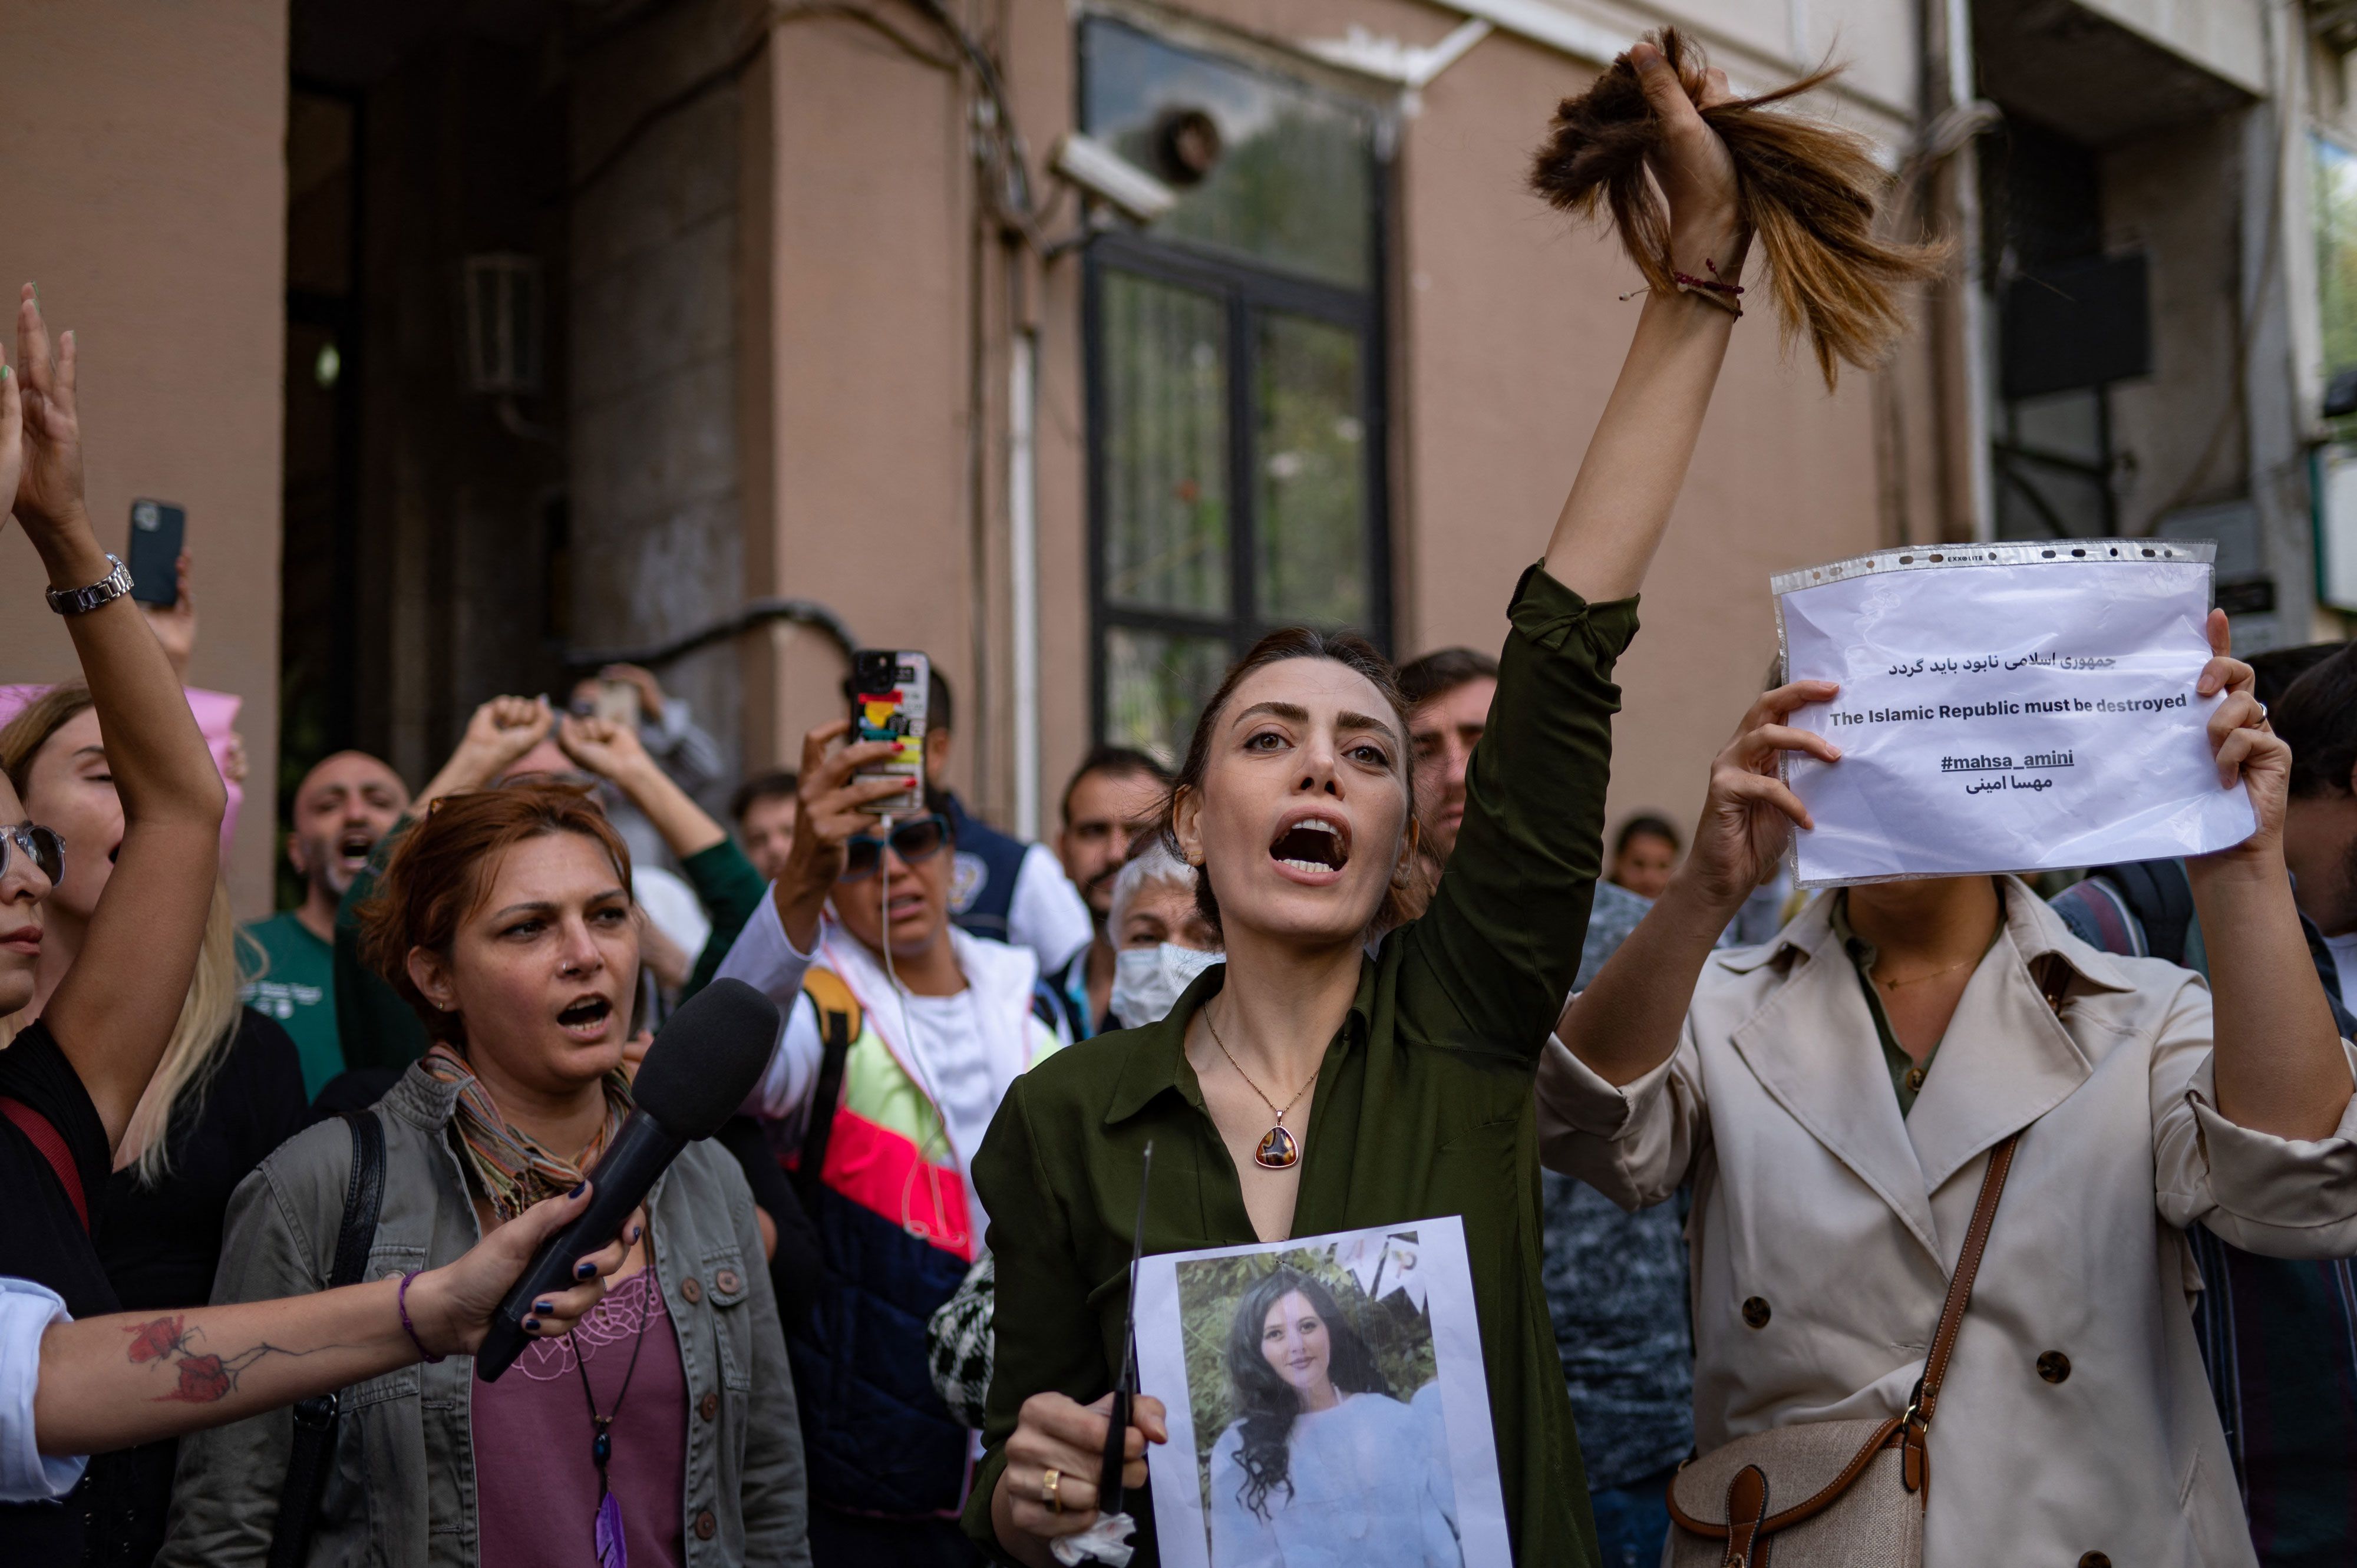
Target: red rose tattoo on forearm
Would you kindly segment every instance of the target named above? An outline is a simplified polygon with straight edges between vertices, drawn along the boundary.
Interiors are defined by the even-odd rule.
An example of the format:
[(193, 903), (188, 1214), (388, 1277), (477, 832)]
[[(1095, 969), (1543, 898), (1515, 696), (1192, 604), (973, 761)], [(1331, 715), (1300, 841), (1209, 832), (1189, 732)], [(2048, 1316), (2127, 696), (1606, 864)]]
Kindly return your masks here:
[(309, 1352), (292, 1351), (263, 1342), (229, 1357), (193, 1351), (191, 1344), (203, 1331), (186, 1327), (183, 1315), (170, 1315), (124, 1329), (133, 1338), (125, 1352), (130, 1362), (170, 1361), (178, 1368), (178, 1386), (154, 1398), (156, 1402), (210, 1403), (220, 1401), (234, 1390), (240, 1374), (268, 1354), (300, 1356)]

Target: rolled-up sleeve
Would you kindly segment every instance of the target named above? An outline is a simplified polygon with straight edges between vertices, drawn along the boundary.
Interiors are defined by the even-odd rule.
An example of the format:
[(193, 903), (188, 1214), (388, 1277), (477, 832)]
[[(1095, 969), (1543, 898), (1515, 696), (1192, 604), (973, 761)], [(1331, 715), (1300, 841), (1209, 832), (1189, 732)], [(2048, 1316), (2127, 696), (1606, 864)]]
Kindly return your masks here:
[(29, 1281), (0, 1275), (0, 1503), (46, 1502), (64, 1497), (77, 1484), (87, 1464), (86, 1456), (44, 1455), (38, 1444), (36, 1412), (41, 1339), (50, 1326), (71, 1321), (62, 1301), (54, 1292)]
[[(2190, 977), (2172, 1011), (2152, 1058), (2156, 1197), (2161, 1216), (2180, 1228), (2199, 1221), (2227, 1242), (2252, 1253), (2280, 1258), (2335, 1258), (2357, 1255), (2357, 1099), (2352, 1099), (2331, 1135), (2313, 1142), (2283, 1138), (2239, 1125), (2216, 1109), (2211, 993)], [(2340, 1043), (2345, 1064), (2357, 1084), (2357, 1050), (2345, 1039)]]
[(1699, 1058), (1690, 1021), (1671, 1058), (1625, 1086), (1616, 1088), (1581, 1062), (1558, 1038), (1550, 1034), (1539, 1065), (1534, 1092), (1541, 1162), (1547, 1169), (1584, 1181), (1626, 1211), (1632, 1213), (1667, 1199), (1686, 1180), (1710, 1133)]
[(1469, 761), (1464, 817), (1454, 854), (1424, 916), (1403, 929), (1398, 1011), (1403, 1027), (1427, 1040), (1534, 1061), (1576, 975), (1599, 867), (1613, 718), (1620, 704), (1611, 672), (1638, 627), (1634, 599), (1591, 605), (1534, 565), (1516, 588), (1489, 724)]

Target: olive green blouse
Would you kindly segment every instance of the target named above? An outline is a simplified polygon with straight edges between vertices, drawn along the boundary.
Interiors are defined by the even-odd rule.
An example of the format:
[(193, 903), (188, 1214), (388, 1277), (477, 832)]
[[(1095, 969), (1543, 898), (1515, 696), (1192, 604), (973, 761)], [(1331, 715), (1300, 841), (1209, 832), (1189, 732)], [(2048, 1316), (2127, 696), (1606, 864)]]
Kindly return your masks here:
[[(1533, 1092), (1535, 1066), (1574, 978), (1599, 862), (1612, 715), (1620, 704), (1611, 668), (1637, 628), (1633, 599), (1592, 607), (1534, 566), (1517, 587), (1490, 725), (1470, 758), (1466, 809), (1454, 856), (1426, 916), (1390, 934), (1363, 968), (1353, 1009), (1329, 1046), (1306, 1128), (1293, 1234), (1306, 1236), (1447, 1215), (1463, 1218), (1509, 1527), (1522, 1564), (1589, 1568), (1598, 1561), (1583, 1468), (1541, 1275), (1541, 1226)], [(1144, 1245), (1149, 1253), (1256, 1243), (1234, 1169), (1183, 1052), (1188, 1022), (1225, 978), (1220, 966), (1200, 977), (1159, 1025), (1101, 1036), (1050, 1057), (1014, 1083), (972, 1165), (997, 1264), (996, 1366), (987, 1404), (987, 1444), (964, 1517), (969, 1534), (996, 1556), (990, 1502), (1023, 1401), (1046, 1391), (1089, 1403), (1109, 1391), (1118, 1362), (1143, 1147), (1156, 1145)], [(1132, 1492), (1141, 1568), (1157, 1564), (1150, 1497)]]

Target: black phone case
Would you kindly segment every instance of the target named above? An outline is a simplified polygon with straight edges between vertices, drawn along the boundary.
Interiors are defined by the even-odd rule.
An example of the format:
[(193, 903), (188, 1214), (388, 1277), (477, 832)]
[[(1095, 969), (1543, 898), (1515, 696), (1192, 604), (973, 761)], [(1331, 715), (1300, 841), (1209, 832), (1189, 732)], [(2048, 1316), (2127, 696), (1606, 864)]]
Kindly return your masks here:
[(142, 602), (167, 607), (177, 603), (178, 597), (177, 564), (184, 547), (186, 513), (181, 506), (141, 499), (132, 503), (127, 566), (134, 582), (131, 596)]

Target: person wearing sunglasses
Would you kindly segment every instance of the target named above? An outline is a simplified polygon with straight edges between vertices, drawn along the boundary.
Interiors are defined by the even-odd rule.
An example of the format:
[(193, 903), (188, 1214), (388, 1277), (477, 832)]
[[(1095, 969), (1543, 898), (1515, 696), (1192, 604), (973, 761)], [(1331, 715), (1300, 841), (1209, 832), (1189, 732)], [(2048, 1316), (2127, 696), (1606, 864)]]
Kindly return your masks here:
[(759, 987), (791, 1012), (777, 1051), (749, 1108), (764, 1122), (773, 1148), (794, 1167), (825, 1256), (813, 1309), (786, 1331), (797, 1387), (816, 1391), (802, 1404), (814, 1565), (973, 1561), (956, 1521), (967, 1481), (970, 1434), (931, 1390), (923, 1326), (977, 1260), (986, 1220), (971, 1190), (969, 1162), (1011, 1083), (1066, 1041), (1033, 950), (971, 935), (951, 921), (955, 831), (938, 794), (915, 799), (905, 779), (861, 779), (856, 770), (892, 756), (891, 741), (834, 747), (850, 727), (838, 721), (805, 737), (797, 832), (784, 873), (719, 970)]
[[(14, 364), (0, 363), (0, 511), (13, 511), (46, 570), (48, 607), (60, 616), (91, 695), (123, 813), (117, 846), (63, 844), (31, 822), (16, 788), (0, 777), (0, 1015), (26, 1009), (38, 988), (47, 900), (76, 854), (115, 853), (112, 874), (90, 914), (76, 963), (51, 990), (38, 1017), (0, 1052), (0, 1273), (47, 1289), (76, 1320), (105, 1316), (120, 1305), (92, 1239), (115, 1156), (179, 1019), (196, 966), (218, 875), (225, 789), (161, 645), (130, 597), (128, 573), (97, 543), (83, 501), (73, 336), (52, 340), (28, 285), (19, 299)], [(84, 1555), (109, 1562), (124, 1522), (124, 1466), (102, 1460), (91, 1464), (65, 1504), (0, 1504), (0, 1552), (12, 1565), (70, 1564)], [(27, 596), (14, 613), (39, 614)]]

